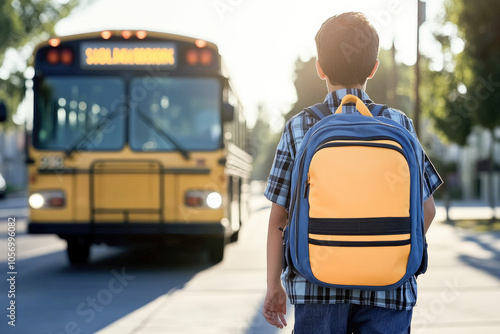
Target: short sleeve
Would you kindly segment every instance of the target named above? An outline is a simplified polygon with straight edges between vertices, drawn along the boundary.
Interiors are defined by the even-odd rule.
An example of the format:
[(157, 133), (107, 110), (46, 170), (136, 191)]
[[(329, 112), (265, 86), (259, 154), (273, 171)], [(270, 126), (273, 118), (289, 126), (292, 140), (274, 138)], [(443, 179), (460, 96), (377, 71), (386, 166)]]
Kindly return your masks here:
[(287, 131), (288, 127), (285, 127), (278, 145), (277, 148), (274, 160), (270, 173), (266, 189), (264, 193), (265, 197), (272, 202), (287, 208), (289, 203), (290, 194), (291, 175), (293, 164), (293, 159), (290, 150), (290, 135)]
[(424, 159), (424, 187), (423, 185), (424, 193), (424, 201), (428, 199), (443, 183), (443, 181), (435, 168), (426, 153)]

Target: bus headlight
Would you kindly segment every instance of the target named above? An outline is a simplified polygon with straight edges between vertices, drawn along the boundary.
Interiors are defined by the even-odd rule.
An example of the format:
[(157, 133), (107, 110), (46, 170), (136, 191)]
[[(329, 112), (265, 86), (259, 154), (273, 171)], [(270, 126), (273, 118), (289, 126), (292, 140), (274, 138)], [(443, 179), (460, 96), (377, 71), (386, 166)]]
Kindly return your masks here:
[(34, 209), (39, 209), (43, 207), (45, 202), (44, 197), (39, 193), (33, 193), (29, 198), (29, 205)]
[(207, 208), (216, 209), (220, 208), (222, 204), (222, 197), (220, 193), (211, 191), (195, 190), (188, 190), (185, 195), (185, 205), (189, 207)]
[(207, 195), (206, 202), (207, 206), (213, 209), (215, 209), (219, 208), (222, 204), (222, 195), (217, 192), (212, 192)]
[(35, 209), (50, 208), (60, 208), (64, 207), (66, 203), (64, 191), (59, 191), (55, 190), (53, 191), (42, 191), (31, 194), (28, 201), (31, 208)]

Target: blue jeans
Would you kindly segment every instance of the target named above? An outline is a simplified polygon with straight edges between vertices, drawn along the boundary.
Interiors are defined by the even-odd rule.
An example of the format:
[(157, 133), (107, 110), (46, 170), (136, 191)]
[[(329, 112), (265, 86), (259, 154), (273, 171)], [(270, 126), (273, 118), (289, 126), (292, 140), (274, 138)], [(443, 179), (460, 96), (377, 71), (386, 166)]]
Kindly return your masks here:
[(408, 311), (402, 311), (379, 307), (369, 306), (362, 306), (350, 304), (300, 304), (295, 306), (295, 317), (294, 334), (352, 334), (397, 334), (410, 333), (410, 329), (412, 316), (412, 310)]

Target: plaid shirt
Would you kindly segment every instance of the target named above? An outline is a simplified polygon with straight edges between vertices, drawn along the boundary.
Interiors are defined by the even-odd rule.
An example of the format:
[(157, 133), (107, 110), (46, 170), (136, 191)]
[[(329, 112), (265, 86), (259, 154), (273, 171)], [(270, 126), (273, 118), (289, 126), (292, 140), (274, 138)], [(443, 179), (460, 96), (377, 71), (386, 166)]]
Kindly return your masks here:
[[(322, 287), (309, 282), (304, 278), (288, 268), (282, 274), (282, 280), (292, 304), (319, 303), (327, 304), (348, 303), (382, 307), (400, 310), (409, 310), (416, 304), (417, 294), (417, 285), (415, 277), (411, 278), (400, 287), (394, 290), (384, 291), (371, 291), (344, 289), (334, 289)], [(303, 111), (286, 122), (282, 136), (277, 148), (275, 159), (270, 174), (265, 192), (265, 196), (272, 202), (282, 206), (288, 208), (290, 200), (290, 189), (292, 168), (298, 147), (308, 129), (316, 123), (317, 119)], [(424, 187), (424, 201), (428, 198), (443, 182), (426, 154), (425, 156)], [(367, 94), (359, 89), (342, 89), (329, 93), (326, 97), (325, 102), (332, 110), (336, 110), (340, 104), (343, 97), (349, 93), (362, 99), (365, 104), (372, 103)], [(401, 124), (416, 137), (412, 121), (403, 112), (390, 108), (386, 108), (382, 116), (390, 118)], [(348, 113), (357, 112), (354, 105), (343, 106), (343, 112)]]

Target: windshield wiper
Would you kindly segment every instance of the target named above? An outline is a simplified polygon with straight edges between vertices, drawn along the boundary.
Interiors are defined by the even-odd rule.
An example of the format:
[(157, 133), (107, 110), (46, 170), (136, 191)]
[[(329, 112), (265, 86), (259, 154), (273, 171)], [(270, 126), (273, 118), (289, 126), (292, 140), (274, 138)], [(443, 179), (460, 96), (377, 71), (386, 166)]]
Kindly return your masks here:
[(108, 114), (103, 117), (89, 130), (84, 133), (76, 140), (69, 147), (65, 152), (66, 158), (70, 158), (74, 151), (76, 151), (84, 141), (86, 141), (90, 136), (99, 131), (110, 123), (117, 115), (121, 113), (120, 107), (116, 107), (112, 112)]
[(180, 152), (184, 159), (189, 160), (190, 157), (188, 152), (177, 139), (156, 121), (152, 119), (142, 112), (142, 111), (138, 106), (137, 108), (139, 117), (159, 135), (164, 138), (165, 138), (174, 145), (175, 148)]

